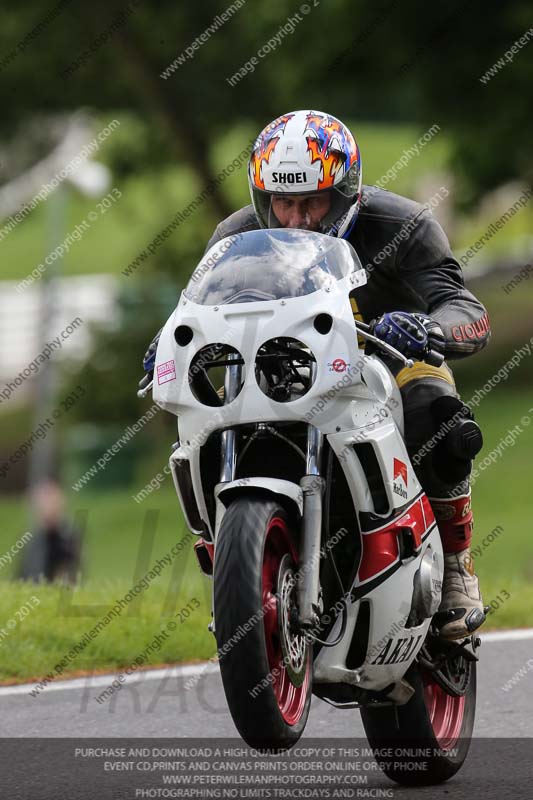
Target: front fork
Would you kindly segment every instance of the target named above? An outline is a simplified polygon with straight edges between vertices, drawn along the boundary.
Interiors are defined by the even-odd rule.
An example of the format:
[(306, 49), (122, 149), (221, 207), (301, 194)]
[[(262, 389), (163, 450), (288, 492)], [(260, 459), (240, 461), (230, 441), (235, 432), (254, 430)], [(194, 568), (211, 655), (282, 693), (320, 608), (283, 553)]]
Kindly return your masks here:
[(318, 621), (320, 555), (323, 511), (322, 504), (325, 482), (320, 473), (320, 467), (323, 448), (323, 434), (312, 426), (308, 427), (306, 462), (306, 473), (299, 482), (303, 492), (302, 541), (300, 564), (300, 579), (298, 583), (298, 604), (299, 614), (298, 623), (301, 628), (307, 628), (315, 626)]
[[(236, 444), (237, 438), (235, 429), (228, 429), (223, 431), (221, 442), (221, 451), (220, 482), (229, 482), (234, 480), (237, 460), (237, 451)], [(225, 371), (224, 388), (224, 400), (225, 404), (231, 402), (237, 395), (241, 384), (242, 366), (239, 364), (228, 366)], [(229, 359), (238, 358), (237, 354), (230, 354)]]
[[(321, 474), (321, 465), (324, 441), (323, 433), (309, 424), (307, 434), (306, 463), (306, 474), (299, 480), (303, 495), (302, 542), (299, 567), (300, 577), (298, 584), (298, 624), (302, 629), (315, 626), (318, 620), (320, 557), (323, 508), (322, 502), (325, 485), (325, 481)], [(220, 483), (229, 482), (235, 480), (237, 460), (237, 435), (235, 429), (228, 429), (222, 432), (221, 450)], [(241, 381), (241, 365), (227, 366), (224, 385), (225, 401), (229, 402), (237, 396)]]

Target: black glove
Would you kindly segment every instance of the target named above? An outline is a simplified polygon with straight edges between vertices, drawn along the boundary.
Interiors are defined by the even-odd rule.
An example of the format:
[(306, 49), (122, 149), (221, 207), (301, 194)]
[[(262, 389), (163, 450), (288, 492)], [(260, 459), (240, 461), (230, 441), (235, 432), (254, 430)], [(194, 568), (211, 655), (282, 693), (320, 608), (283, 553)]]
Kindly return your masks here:
[(421, 313), (413, 313), (412, 315), (416, 320), (422, 324), (428, 336), (428, 351), (432, 351), (440, 356), (444, 356), (446, 344), (445, 338), (442, 330), (439, 324), (429, 316)]

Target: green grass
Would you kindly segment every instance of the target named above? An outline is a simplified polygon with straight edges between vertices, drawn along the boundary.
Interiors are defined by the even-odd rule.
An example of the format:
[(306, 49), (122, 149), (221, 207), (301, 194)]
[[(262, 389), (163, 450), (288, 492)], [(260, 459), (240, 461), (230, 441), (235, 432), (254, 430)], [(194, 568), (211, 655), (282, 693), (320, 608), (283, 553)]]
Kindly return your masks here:
[[(0, 628), (7, 630), (6, 624), (33, 594), (42, 601), (4, 637), (0, 647), (0, 681), (14, 682), (46, 675), (65, 654), (147, 570), (187, 533), (170, 483), (138, 505), (130, 497), (141, 488), (141, 483), (129, 492), (81, 492), (70, 495), (70, 512), (88, 510), (83, 556), (85, 577), (82, 585), (71, 591), (52, 586), (20, 583), (8, 580), (12, 572), (7, 566), (0, 573)], [(511, 597), (500, 604), (500, 608), (490, 615), (484, 630), (533, 625), (533, 540), (529, 510), (531, 486), (530, 466), (533, 441), (533, 412), (529, 427), (520, 420), (533, 405), (532, 395), (499, 385), (482, 402), (476, 414), (484, 433), (485, 447), (481, 455), (486, 456), (512, 428), (520, 424), (524, 431), (493, 465), (480, 474), (472, 491), (475, 520), (474, 545), (478, 545), (499, 524), (504, 531), (484, 550), (476, 565), (486, 603), (508, 592)], [(130, 664), (143, 651), (174, 614), (196, 596), (202, 606), (167, 639), (159, 652), (152, 652), (146, 663), (159, 664), (209, 658), (215, 653), (215, 641), (206, 626), (210, 618), (210, 580), (200, 575), (191, 545), (142, 594), (133, 616), (123, 610), (69, 666), (71, 670), (110, 670)], [(0, 555), (28, 529), (27, 509), (21, 500), (3, 501), (3, 523), (0, 533)]]
[[(158, 633), (161, 639), (145, 657), (146, 663), (159, 664), (186, 662), (207, 658), (214, 654), (213, 637), (206, 629), (210, 617), (199, 575), (173, 587), (168, 575), (155, 582), (117, 616), (107, 623), (80, 653), (68, 655), (74, 644), (83, 640), (84, 635), (94, 628), (113, 605), (129, 591), (131, 584), (125, 581), (92, 581), (74, 591), (54, 585), (13, 583), (0, 594), (0, 613), (5, 634), (0, 645), (0, 680), (10, 683), (43, 678), (65, 657), (70, 658), (62, 675), (127, 667), (148, 648)], [(186, 611), (180, 614), (194, 597), (202, 604), (188, 616)], [(15, 620), (17, 627), (7, 628), (7, 620)], [(25, 605), (30, 612), (21, 618)], [(176, 624), (171, 631), (168, 622)]]
[[(7, 580), (15, 574), (15, 565), (5, 566), (0, 575), (0, 626), (9, 633), (0, 643), (0, 681), (12, 682), (41, 677), (48, 673), (83, 635), (159, 561), (187, 534), (175, 493), (168, 486), (139, 506), (125, 492), (71, 493), (70, 511), (80, 524), (87, 514), (84, 535), (82, 584), (72, 589)], [(149, 654), (147, 663), (157, 664), (186, 662), (211, 657), (216, 649), (213, 637), (207, 630), (210, 614), (210, 581), (201, 575), (190, 542), (186, 547), (148, 588), (102, 631), (69, 665), (69, 671), (110, 670), (130, 664), (149, 644), (174, 615), (195, 597), (202, 605), (164, 641), (160, 650)], [(0, 539), (0, 553), (4, 554), (28, 527), (27, 507), (19, 500), (3, 501), (3, 524)], [(41, 602), (9, 632), (6, 624), (33, 595)]]
[[(380, 125), (347, 121), (357, 140), (360, 148), (363, 167), (363, 183), (372, 184), (381, 180), (382, 187), (399, 194), (412, 192), (414, 184), (429, 172), (441, 172), (445, 170), (449, 151), (449, 144), (446, 135), (442, 130), (434, 134), (430, 141), (419, 147), (419, 155), (413, 155), (413, 148), (426, 131), (411, 125)], [(386, 175), (387, 171), (394, 166), (403, 155), (411, 152), (408, 163), (397, 168), (396, 177), (391, 180)]]
[(3, 278), (20, 281), (32, 272), (59, 243), (85, 219), (92, 210), (100, 215), (82, 235), (80, 240), (72, 244), (61, 265), (61, 273), (66, 276), (100, 273), (119, 274), (170, 220), (176, 211), (189, 202), (192, 177), (185, 168), (175, 167), (166, 170), (164, 175), (145, 173), (137, 178), (131, 178), (124, 182), (112, 182), (123, 194), (102, 216), (97, 207), (98, 199), (86, 199), (70, 190), (64, 227), (57, 242), (50, 243), (48, 231), (49, 206), (45, 203), (40, 205), (1, 242), (4, 261)]
[[(472, 490), (475, 520), (474, 546), (479, 545), (496, 526), (501, 525), (503, 533), (484, 549), (475, 566), (481, 582), (484, 599), (487, 603), (505, 590), (512, 596), (489, 619), (489, 624), (498, 627), (520, 627), (533, 625), (533, 538), (531, 534), (530, 500), (531, 486), (531, 453), (533, 445), (533, 413), (528, 412), (533, 406), (533, 395), (529, 387), (524, 391), (511, 392), (505, 385), (500, 384), (481, 402), (476, 416), (484, 435), (485, 445), (476, 464), (486, 457), (515, 426), (520, 425), (523, 431), (515, 440), (515, 444), (502, 450), (499, 459), (479, 475)], [(524, 425), (520, 419), (527, 415), (532, 423)]]

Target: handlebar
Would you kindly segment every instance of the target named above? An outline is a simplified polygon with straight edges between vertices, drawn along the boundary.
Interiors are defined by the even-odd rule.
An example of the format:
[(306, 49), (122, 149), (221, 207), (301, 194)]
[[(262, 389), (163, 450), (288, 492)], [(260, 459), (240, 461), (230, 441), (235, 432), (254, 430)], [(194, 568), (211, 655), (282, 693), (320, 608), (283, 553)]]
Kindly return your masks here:
[(145, 398), (153, 386), (153, 371), (152, 371), (145, 374), (138, 384), (139, 388), (136, 395), (140, 398)]
[[(407, 358), (402, 352), (370, 333), (370, 325), (359, 321), (355, 321), (357, 332), (364, 338), (372, 342), (392, 356), (403, 362), (404, 366), (410, 368), (414, 366), (415, 361), (411, 358)], [(440, 367), (444, 361), (444, 357), (441, 353), (431, 350), (423, 354), (423, 358), (419, 359), (432, 366)]]
[(423, 360), (428, 364), (436, 367), (440, 367), (444, 361), (444, 356), (440, 353), (436, 351), (430, 350), (425, 356)]

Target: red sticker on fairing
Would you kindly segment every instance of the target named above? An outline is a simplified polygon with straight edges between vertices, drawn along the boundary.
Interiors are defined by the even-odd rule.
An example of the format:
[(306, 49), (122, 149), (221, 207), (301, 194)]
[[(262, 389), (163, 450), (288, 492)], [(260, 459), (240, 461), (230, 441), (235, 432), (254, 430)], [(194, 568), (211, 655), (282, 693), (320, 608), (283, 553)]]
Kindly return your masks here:
[(395, 481), (398, 477), (402, 478), (407, 487), (407, 465), (399, 459), (394, 458), (393, 465), (393, 477)]
[(346, 371), (348, 366), (349, 366), (345, 360), (339, 357), (333, 360), (330, 364), (328, 364), (330, 370), (337, 373), (341, 373)]
[(161, 364), (157, 366), (157, 374), (158, 386), (165, 383), (176, 379), (176, 372), (174, 359)]
[(393, 479), (392, 488), (394, 493), (406, 500), (408, 498), (407, 489), (407, 480), (408, 474), (407, 469), (407, 465), (399, 459), (394, 458), (393, 465)]

